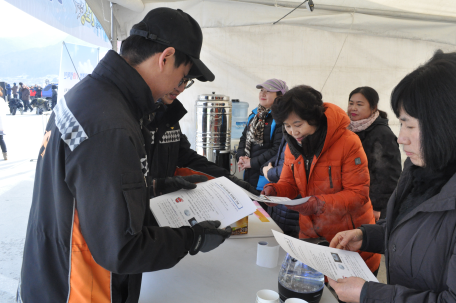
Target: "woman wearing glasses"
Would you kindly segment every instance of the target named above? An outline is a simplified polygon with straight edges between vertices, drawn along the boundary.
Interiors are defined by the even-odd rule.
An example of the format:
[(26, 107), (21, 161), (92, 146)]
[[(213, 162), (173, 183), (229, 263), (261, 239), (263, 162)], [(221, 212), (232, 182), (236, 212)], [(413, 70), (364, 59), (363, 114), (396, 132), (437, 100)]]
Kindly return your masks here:
[(247, 125), (242, 134), (237, 152), (238, 167), (241, 171), (244, 170), (244, 180), (248, 182), (260, 191), (264, 188), (262, 187), (269, 182), (264, 176), (260, 176), (260, 168), (271, 158), (276, 155), (282, 139), (282, 130), (280, 125), (277, 125), (271, 114), (271, 107), (277, 97), (283, 95), (289, 89), (284, 81), (276, 79), (270, 79), (255, 87), (260, 90), (259, 95), (259, 103), (258, 107), (254, 109), (249, 117)]

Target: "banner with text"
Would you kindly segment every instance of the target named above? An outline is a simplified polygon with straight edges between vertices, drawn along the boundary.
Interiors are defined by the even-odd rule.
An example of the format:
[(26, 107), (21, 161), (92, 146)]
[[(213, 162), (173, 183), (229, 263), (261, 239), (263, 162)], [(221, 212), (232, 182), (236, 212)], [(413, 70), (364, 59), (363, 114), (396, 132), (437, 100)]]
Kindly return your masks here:
[(59, 76), (58, 97), (61, 98), (65, 94), (75, 85), (94, 70), (99, 61), (99, 49), (90, 47), (67, 43), (63, 42), (62, 47)]
[[(25, 12), (34, 17), (56, 28), (82, 40), (106, 48), (111, 48), (110, 41), (100, 23), (88, 5), (85, 0), (5, 0)], [(109, 22), (110, 14), (105, 21)], [(109, 13), (109, 8), (106, 9)]]

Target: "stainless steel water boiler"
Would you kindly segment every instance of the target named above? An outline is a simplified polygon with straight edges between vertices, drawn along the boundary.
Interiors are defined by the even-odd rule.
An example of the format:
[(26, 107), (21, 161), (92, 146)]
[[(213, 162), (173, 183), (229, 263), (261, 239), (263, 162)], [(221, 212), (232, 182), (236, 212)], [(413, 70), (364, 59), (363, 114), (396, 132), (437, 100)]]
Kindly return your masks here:
[(196, 137), (195, 143), (197, 153), (208, 158), (209, 161), (216, 163), (216, 159), (215, 158), (219, 153), (213, 151), (230, 150), (232, 113), (232, 105), (229, 96), (222, 95), (213, 93), (214, 94), (207, 94), (199, 95), (195, 105)]

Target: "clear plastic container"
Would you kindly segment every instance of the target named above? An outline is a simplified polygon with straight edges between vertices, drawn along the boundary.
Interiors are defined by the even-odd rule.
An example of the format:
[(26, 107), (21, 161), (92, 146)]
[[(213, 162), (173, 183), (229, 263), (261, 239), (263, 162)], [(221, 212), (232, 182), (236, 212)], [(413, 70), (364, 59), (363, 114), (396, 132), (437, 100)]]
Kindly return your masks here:
[(316, 303), (320, 301), (323, 290), (324, 282), (324, 275), (303, 263), (293, 258), (288, 254), (287, 254), (281, 266), (278, 279), (280, 297), (283, 302), (288, 298), (299, 298), (307, 301), (310, 303)]
[(247, 124), (248, 120), (248, 110), (249, 104), (246, 102), (240, 102), (239, 99), (232, 99), (232, 117), (231, 138), (234, 139), (239, 139), (242, 135), (242, 133)]

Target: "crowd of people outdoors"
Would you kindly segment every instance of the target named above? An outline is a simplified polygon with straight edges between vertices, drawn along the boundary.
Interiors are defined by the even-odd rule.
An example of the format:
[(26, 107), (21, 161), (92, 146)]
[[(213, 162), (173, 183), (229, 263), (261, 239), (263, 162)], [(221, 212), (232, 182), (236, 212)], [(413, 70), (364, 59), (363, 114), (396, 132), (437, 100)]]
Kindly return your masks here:
[(57, 85), (53, 84), (51, 86), (51, 93), (47, 96), (43, 96), (43, 87), (37, 84), (29, 86), (21, 82), (17, 83), (13, 82), (12, 86), (10, 83), (5, 83), (5, 88), (3, 89), (4, 99), (9, 105), (11, 114), (15, 115), (16, 110), (20, 110), (21, 114), (28, 111), (32, 112), (36, 108), (37, 114), (41, 114), (43, 111), (52, 110), (57, 103), (58, 96)]

